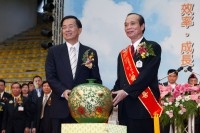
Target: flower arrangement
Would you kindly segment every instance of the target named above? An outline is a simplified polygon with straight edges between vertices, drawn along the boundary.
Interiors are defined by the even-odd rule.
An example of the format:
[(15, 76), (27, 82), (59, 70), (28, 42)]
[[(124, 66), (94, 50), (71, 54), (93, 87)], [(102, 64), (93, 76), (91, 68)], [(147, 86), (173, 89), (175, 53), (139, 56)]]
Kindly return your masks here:
[(168, 123), (172, 124), (173, 122), (181, 133), (184, 129), (184, 122), (192, 115), (196, 115), (200, 106), (200, 86), (192, 86), (188, 84), (182, 84), (184, 85), (178, 84), (174, 89), (170, 86), (165, 86), (159, 85), (159, 87), (161, 94), (161, 104), (163, 107), (163, 112), (160, 118), (161, 124), (163, 126), (167, 125)]
[(83, 55), (82, 61), (83, 61), (82, 65), (84, 65), (90, 69), (93, 67), (94, 57), (94, 53), (89, 51), (91, 50), (89, 49), (86, 51), (85, 52)]
[(153, 49), (151, 45), (150, 44), (146, 44), (146, 42), (143, 42), (139, 44), (137, 48), (137, 52), (139, 53), (142, 58), (145, 58), (149, 56), (155, 56), (154, 50)]

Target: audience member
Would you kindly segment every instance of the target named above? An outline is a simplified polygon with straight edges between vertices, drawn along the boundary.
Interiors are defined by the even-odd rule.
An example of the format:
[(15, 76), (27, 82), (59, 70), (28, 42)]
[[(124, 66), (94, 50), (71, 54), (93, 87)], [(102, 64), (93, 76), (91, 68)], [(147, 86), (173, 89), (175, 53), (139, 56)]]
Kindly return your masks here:
[(35, 88), (33, 82), (34, 81), (29, 81), (28, 83), (29, 93), (33, 91)]
[(192, 73), (189, 77), (188, 80), (188, 84), (192, 85), (193, 86), (199, 85), (198, 84), (198, 79), (195, 74)]
[[(177, 84), (178, 74), (177, 70), (173, 69), (169, 69), (167, 73), (168, 76), (167, 77), (168, 81), (163, 83), (162, 84), (162, 85), (167, 86), (171, 86), (172, 88), (172, 90), (174, 90)], [(164, 126), (166, 127), (161, 127), (161, 133), (171, 133), (174, 128), (173, 125), (167, 124), (169, 125)]]
[(21, 85), (17, 82), (13, 82), (11, 86), (11, 92), (13, 97), (10, 98), (6, 101), (4, 114), (3, 115), (2, 132), (3, 133), (30, 133), (29, 126), (30, 128), (30, 113), (28, 108), (29, 106), (27, 98), (22, 96), (21, 93)]
[(34, 121), (34, 127), (35, 127), (32, 131), (32, 133), (34, 133), (36, 130), (36, 133), (50, 133), (52, 130), (52, 126), (50, 120), (50, 114), (49, 110), (50, 112), (51, 102), (51, 93), (52, 91), (47, 81), (44, 81), (42, 85), (43, 93), (44, 91), (43, 95), (39, 98), (38, 99), (36, 105), (36, 113)]
[(8, 99), (12, 97), (9, 93), (5, 92), (5, 87), (6, 89), (5, 82), (3, 79), (0, 79), (0, 133), (1, 131), (2, 124), (4, 109), (5, 111), (5, 104)]
[(22, 89), (22, 94), (24, 97), (28, 97), (29, 91), (28, 84), (24, 83), (23, 82), (22, 87), (21, 91)]

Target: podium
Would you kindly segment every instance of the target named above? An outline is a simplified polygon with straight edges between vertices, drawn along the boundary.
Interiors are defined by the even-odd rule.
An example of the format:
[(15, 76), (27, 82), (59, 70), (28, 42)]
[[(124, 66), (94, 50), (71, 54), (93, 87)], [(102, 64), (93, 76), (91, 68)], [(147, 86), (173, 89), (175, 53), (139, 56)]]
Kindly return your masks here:
[(126, 126), (118, 125), (103, 123), (73, 123), (71, 124), (62, 124), (61, 127), (61, 133), (127, 133), (127, 129)]

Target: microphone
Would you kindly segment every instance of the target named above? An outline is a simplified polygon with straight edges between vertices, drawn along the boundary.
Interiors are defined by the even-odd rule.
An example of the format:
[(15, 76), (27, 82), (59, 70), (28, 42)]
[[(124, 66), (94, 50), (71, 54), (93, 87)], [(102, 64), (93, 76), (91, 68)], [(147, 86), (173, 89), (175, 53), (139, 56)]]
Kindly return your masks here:
[(186, 71), (192, 72), (193, 70), (191, 66), (188, 66), (187, 69), (184, 70), (184, 72), (188, 72)]
[(184, 69), (183, 68), (182, 66), (180, 67), (175, 71), (179, 72)]
[(190, 66), (186, 69), (191, 72), (193, 71), (193, 70), (191, 66)]
[(186, 71), (187, 73), (187, 71), (191, 72), (196, 75), (200, 76), (200, 74), (199, 74), (195, 72), (193, 72), (192, 66), (189, 66)]

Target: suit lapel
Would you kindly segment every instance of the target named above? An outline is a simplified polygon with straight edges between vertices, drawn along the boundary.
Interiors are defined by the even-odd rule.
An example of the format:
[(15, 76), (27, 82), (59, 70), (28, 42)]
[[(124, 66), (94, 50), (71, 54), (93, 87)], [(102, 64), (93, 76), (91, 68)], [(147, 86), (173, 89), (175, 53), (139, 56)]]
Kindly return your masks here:
[(78, 75), (81, 70), (82, 61), (83, 53), (84, 55), (85, 50), (84, 46), (80, 43), (79, 52), (77, 65), (74, 81), (78, 76)]
[(65, 67), (67, 72), (65, 73), (69, 73), (67, 74), (71, 73), (70, 75), (72, 79), (73, 79), (71, 68), (70, 59), (69, 58), (68, 49), (66, 44), (65, 42), (61, 48), (61, 52), (60, 50), (61, 59), (64, 67), (64, 69)]

